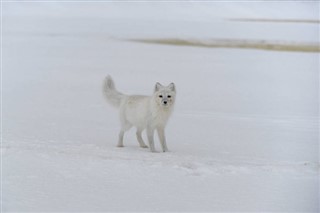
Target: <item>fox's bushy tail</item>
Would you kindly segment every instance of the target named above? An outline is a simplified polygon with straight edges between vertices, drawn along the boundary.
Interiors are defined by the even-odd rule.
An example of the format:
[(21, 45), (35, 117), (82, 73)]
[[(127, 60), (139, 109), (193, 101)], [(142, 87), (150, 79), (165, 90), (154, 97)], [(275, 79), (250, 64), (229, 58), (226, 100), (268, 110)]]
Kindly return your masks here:
[(111, 76), (107, 75), (109, 76), (105, 77), (103, 84), (103, 93), (108, 103), (117, 108), (119, 108), (121, 101), (124, 96), (125, 95), (121, 93), (116, 90), (114, 82), (111, 77)]

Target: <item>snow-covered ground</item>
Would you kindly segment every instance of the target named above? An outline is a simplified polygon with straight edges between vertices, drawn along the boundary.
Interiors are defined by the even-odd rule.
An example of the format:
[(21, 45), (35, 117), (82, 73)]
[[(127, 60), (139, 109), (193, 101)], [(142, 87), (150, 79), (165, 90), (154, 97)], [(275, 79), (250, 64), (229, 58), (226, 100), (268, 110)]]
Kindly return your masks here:
[[(16, 211), (45, 212), (172, 211), (210, 212), (217, 211), (247, 211), (315, 212), (319, 210), (319, 53), (241, 49), (207, 48), (131, 42), (132, 39), (231, 39), (310, 43), (319, 42), (319, 24), (307, 22), (247, 22), (231, 20), (229, 18), (316, 20), (319, 14), (319, 2), (250, 2), (246, 3), (224, 2), (117, 2), (75, 2), (66, 3), (60, 2), (34, 3), (2, 2), (2, 140), (1, 207), (3, 212)], [(151, 153), (146, 149), (139, 148), (133, 129), (125, 135), (125, 148), (115, 148), (119, 127), (117, 111), (105, 103), (101, 92), (102, 80), (108, 74), (112, 75), (119, 90), (128, 94), (151, 94), (155, 83), (159, 81), (164, 84), (175, 82), (178, 90), (175, 112), (167, 127), (168, 153)]]

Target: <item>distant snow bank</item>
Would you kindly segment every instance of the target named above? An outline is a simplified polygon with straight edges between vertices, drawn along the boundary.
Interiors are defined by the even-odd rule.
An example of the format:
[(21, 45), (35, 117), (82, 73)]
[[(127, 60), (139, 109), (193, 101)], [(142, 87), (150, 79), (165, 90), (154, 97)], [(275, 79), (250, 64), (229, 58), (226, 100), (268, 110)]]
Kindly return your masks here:
[(203, 2), (96, 2), (79, 2), (75, 1), (61, 2), (47, 2), (3, 2), (3, 9), (4, 15), (17, 15), (22, 16), (26, 15), (35, 16), (75, 16), (102, 17), (106, 18), (115, 17), (123, 19), (141, 19), (141, 18), (150, 20), (157, 19), (161, 20), (210, 21), (211, 19), (228, 18), (251, 18), (295, 19), (312, 19), (319, 20), (319, 2), (315, 1), (274, 1), (256, 2), (252, 1), (248, 2), (225, 2), (221, 1)]
[[(200, 39), (217, 39), (266, 40), (304, 43), (308, 42), (319, 43), (319, 16), (319, 2), (295, 2), (287, 1), (265, 2), (219, 2), (110, 2), (64, 2), (36, 3), (8, 2), (3, 3), (4, 29), (12, 34), (22, 34), (57, 35), (73, 37), (86, 36), (100, 36), (96, 39), (107, 38), (136, 39), (150, 38), (154, 39), (161, 38)], [(278, 20), (276, 21), (268, 21), (264, 20)]]

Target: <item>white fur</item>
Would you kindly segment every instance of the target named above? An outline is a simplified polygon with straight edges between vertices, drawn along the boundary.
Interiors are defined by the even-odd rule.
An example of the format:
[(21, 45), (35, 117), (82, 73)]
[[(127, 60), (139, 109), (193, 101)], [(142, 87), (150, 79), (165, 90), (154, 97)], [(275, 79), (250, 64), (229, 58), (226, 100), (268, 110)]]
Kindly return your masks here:
[(167, 86), (163, 86), (159, 83), (156, 83), (153, 94), (152, 96), (132, 95), (125, 95), (117, 91), (111, 77), (107, 76), (104, 81), (103, 93), (106, 98), (107, 102), (116, 107), (119, 108), (120, 115), (121, 129), (119, 135), (118, 147), (123, 147), (123, 137), (125, 132), (133, 126), (137, 128), (136, 136), (141, 147), (146, 148), (148, 147), (144, 142), (141, 135), (142, 131), (146, 129), (151, 152), (155, 152), (154, 139), (154, 132), (157, 130), (163, 152), (168, 151), (165, 135), (165, 126), (173, 110), (176, 93), (175, 85), (172, 83)]

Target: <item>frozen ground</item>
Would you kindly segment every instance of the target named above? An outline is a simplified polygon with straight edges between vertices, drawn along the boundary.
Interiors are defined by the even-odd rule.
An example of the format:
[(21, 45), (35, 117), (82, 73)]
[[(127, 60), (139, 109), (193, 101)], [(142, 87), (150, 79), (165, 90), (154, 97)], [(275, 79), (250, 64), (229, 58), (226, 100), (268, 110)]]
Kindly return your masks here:
[[(137, 3), (23, 3), (3, 2), (2, 7), (3, 17), (2, 24), (2, 136), (1, 153), (2, 159), (1, 206), (3, 212), (17, 211), (42, 212), (177, 211), (242, 211), (319, 212), (319, 53), (242, 49), (206, 48), (129, 42), (130, 39), (220, 39), (263, 40), (280, 42), (319, 43), (319, 24), (312, 22), (242, 22), (227, 20), (231, 18), (315, 20), (319, 16), (318, 3), (289, 2), (257, 3)], [(178, 96), (176, 110), (166, 130), (170, 153), (153, 153), (138, 147), (133, 130), (128, 132), (125, 139), (126, 148), (115, 148), (119, 125), (116, 111), (105, 103), (101, 93), (102, 79), (108, 74), (112, 75), (120, 91), (129, 94), (150, 94), (156, 81), (167, 84), (173, 81), (177, 84)]]

